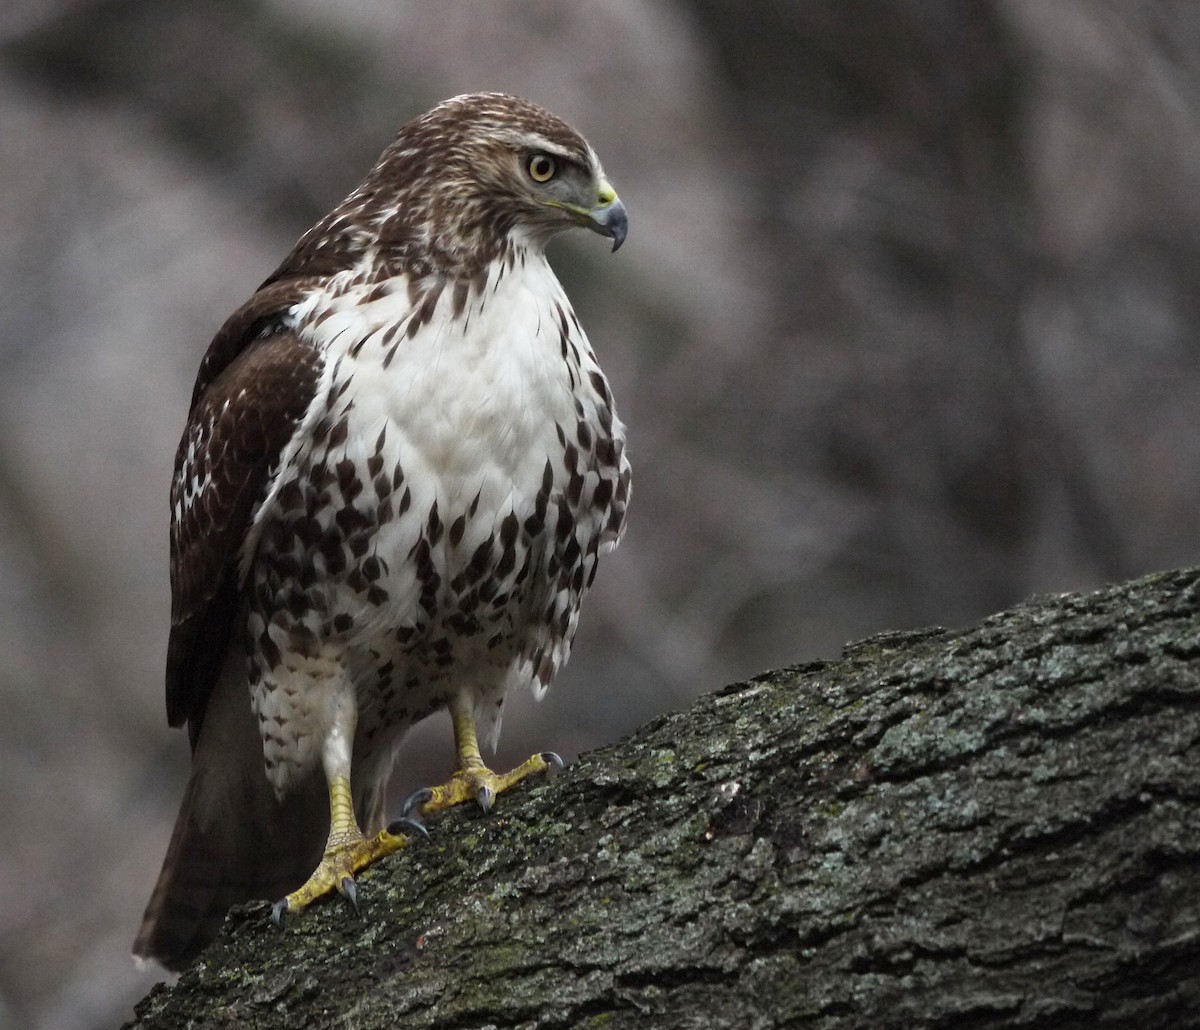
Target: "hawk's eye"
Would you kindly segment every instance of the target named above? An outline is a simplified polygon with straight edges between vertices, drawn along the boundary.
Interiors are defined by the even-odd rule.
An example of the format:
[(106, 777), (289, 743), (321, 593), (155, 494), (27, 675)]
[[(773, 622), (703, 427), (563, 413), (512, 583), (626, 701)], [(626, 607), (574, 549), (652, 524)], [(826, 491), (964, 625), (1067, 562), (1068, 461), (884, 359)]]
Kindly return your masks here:
[(536, 154), (529, 158), (527, 167), (529, 175), (535, 182), (544, 183), (550, 180), (556, 174), (557, 168), (554, 158), (546, 154)]

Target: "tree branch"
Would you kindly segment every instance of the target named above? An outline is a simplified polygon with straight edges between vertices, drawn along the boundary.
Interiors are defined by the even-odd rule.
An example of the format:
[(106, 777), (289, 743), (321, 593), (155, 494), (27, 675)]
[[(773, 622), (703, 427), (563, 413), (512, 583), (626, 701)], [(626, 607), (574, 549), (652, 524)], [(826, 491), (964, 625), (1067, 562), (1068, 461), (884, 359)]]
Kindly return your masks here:
[(173, 988), (155, 988), (129, 1027), (579, 1027), (1139, 1027), (1200, 1027), (1200, 568), (1158, 575), (1097, 593), (1038, 598), (965, 630), (885, 634), (851, 645), (840, 660), (785, 669), (702, 698), (688, 711), (657, 719), (620, 744), (587, 755), (551, 782), (504, 797), (491, 817), (464, 808), (435, 823), (430, 837), (384, 863), (360, 882), (361, 919), (340, 902), (319, 905), (281, 931), (268, 923), (266, 904), (235, 912), (220, 939)]

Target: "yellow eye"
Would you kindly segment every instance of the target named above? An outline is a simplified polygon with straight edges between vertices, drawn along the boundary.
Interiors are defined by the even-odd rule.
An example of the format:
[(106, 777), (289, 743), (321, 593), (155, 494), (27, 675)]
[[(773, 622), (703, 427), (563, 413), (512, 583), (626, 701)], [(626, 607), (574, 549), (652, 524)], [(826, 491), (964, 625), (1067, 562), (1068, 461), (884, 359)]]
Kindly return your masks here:
[(550, 180), (556, 174), (557, 168), (554, 158), (545, 154), (536, 154), (529, 158), (527, 169), (530, 176), (535, 182), (544, 183)]

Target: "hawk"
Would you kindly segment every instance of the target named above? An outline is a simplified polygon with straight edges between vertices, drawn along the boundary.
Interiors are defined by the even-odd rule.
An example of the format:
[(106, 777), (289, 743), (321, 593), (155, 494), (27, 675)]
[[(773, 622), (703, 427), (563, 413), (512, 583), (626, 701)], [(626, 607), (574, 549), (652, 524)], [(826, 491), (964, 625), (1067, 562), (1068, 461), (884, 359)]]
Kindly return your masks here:
[(559, 761), (548, 751), (501, 775), (485, 767), (477, 740), (496, 743), (506, 693), (526, 685), (540, 698), (568, 657), (580, 607), (601, 557), (621, 539), (631, 484), (623, 431), (606, 379), (544, 251), (551, 236), (578, 225), (623, 243), (627, 215), (589, 143), (558, 117), (516, 96), (490, 93), (453, 97), (405, 125), (358, 188), (303, 236), (282, 264), (220, 328), (201, 362), (171, 484), (172, 619), (166, 667), (167, 720), (189, 728), (192, 770), (162, 870), (134, 946), (135, 954), (179, 969), (214, 936), (231, 904), (259, 897), (281, 898), (275, 912), (296, 911), (334, 889), (354, 900), (354, 873), (406, 843), (398, 825), (384, 822), (384, 791), (403, 737), (412, 724), (443, 707), (451, 714), (459, 765), (448, 782), (414, 796), (425, 815), (474, 798), (487, 810), (496, 794)]

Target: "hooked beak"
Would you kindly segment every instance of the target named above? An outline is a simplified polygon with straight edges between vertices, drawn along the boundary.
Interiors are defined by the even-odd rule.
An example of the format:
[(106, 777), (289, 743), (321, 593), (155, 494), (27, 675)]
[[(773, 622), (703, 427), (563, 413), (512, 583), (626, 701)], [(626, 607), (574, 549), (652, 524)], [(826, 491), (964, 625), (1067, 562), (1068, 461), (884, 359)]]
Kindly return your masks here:
[(598, 204), (587, 212), (588, 228), (613, 240), (612, 251), (616, 251), (625, 240), (628, 229), (628, 220), (626, 210), (616, 193), (607, 182), (603, 182), (597, 196)]

